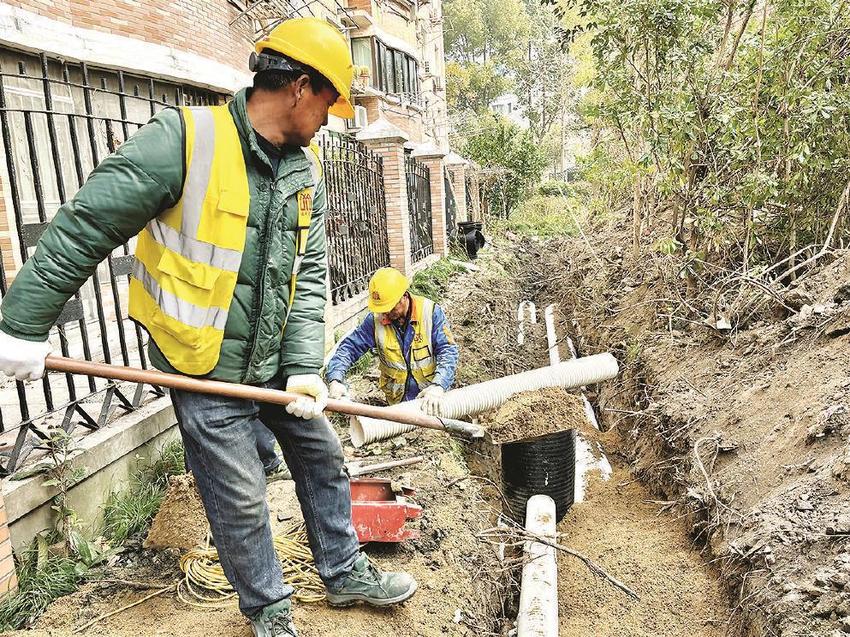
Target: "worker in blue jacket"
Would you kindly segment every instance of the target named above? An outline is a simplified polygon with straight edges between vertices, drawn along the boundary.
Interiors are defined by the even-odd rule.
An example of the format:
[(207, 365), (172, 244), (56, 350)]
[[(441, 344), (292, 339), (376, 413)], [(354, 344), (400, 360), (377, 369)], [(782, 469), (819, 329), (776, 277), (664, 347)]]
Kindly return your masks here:
[(341, 341), (328, 364), (326, 373), (330, 397), (338, 399), (347, 396), (348, 392), (344, 379), (349, 369), (370, 349), (375, 349), (380, 369), (379, 384), (390, 404), (417, 399), (421, 400), (423, 412), (433, 415), (441, 415), (442, 397), (454, 382), (459, 352), (443, 309), (432, 300), (410, 293), (408, 278), (394, 268), (380, 268), (370, 280), (368, 308), (370, 312), (359, 326)]

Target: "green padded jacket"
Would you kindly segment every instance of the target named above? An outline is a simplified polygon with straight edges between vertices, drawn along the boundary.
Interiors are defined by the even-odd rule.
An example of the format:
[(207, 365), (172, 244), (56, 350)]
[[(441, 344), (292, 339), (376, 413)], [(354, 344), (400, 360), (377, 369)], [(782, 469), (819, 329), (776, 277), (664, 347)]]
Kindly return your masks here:
[[(301, 148), (286, 149), (275, 174), (268, 158), (259, 145), (246, 113), (247, 88), (236, 94), (228, 106), (238, 128), (249, 180), (250, 206), (246, 240), (218, 364), (206, 377), (223, 381), (256, 384), (268, 381), (280, 371), (285, 375), (317, 373), (323, 363), (326, 286), (325, 188), (323, 179), (317, 186), (306, 254), (299, 272), (293, 310), (282, 333), (289, 297), (289, 280), (294, 261), (297, 218), (297, 192), (311, 183), (310, 166)], [(62, 206), (40, 239), (33, 256), (27, 260), (3, 299), (1, 329), (15, 338), (44, 341), (66, 302), (113, 249), (133, 237), (153, 218), (176, 203), (180, 197), (184, 178), (183, 118), (177, 109), (164, 109), (98, 165), (75, 196)], [(148, 352), (153, 365), (162, 371), (175, 372), (151, 339)]]

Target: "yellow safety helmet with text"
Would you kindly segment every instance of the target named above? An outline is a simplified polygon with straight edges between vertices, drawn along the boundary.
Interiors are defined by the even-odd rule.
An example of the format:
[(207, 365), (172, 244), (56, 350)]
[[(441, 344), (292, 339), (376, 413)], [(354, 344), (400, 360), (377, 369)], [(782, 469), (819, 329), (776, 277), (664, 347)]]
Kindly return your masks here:
[(351, 87), (354, 75), (354, 69), (351, 52), (345, 36), (327, 21), (313, 17), (286, 20), (273, 29), (266, 38), (257, 42), (255, 48), (258, 54), (267, 49), (280, 53), (295, 61), (310, 66), (327, 78), (341, 96), (329, 110), (330, 114), (344, 118), (353, 118), (354, 112), (351, 102)]
[(409, 287), (409, 281), (406, 276), (394, 268), (386, 267), (377, 270), (370, 280), (369, 285), (369, 292), (368, 309), (374, 313), (385, 313), (390, 311), (402, 298)]

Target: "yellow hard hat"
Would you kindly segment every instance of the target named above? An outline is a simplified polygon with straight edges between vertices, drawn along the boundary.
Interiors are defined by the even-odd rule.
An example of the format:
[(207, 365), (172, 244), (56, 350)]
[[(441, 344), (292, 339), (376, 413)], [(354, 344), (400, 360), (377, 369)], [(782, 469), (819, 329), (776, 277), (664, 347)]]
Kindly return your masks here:
[(369, 292), (368, 309), (374, 313), (387, 313), (401, 300), (409, 285), (408, 278), (395, 268), (386, 267), (377, 270), (370, 280), (369, 285)]
[(255, 48), (257, 53), (261, 53), (264, 49), (270, 49), (313, 68), (327, 78), (340, 95), (336, 103), (329, 109), (329, 113), (344, 118), (353, 118), (354, 112), (350, 100), (354, 71), (351, 53), (346, 39), (340, 31), (323, 19), (311, 17), (286, 20), (273, 29), (267, 38), (256, 43)]

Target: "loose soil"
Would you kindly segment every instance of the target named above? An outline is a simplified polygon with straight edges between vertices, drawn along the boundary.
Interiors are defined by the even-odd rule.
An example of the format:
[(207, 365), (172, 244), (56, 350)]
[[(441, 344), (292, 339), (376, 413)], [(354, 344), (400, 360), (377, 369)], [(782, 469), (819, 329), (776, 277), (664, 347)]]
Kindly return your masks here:
[(172, 548), (188, 550), (202, 545), (207, 536), (208, 526), (202, 503), (193, 477), (189, 474), (170, 477), (167, 490), (159, 510), (152, 523), (143, 545), (147, 549), (163, 549)]
[(483, 422), (493, 444), (498, 444), (531, 439), (553, 433), (573, 429), (581, 429), (587, 420), (583, 403), (579, 397), (570, 394), (560, 388), (547, 388), (539, 391), (521, 393), (514, 396), (491, 415), (485, 418)]
[(661, 512), (645, 487), (633, 479), (627, 467), (615, 465), (613, 475), (607, 480), (591, 479), (584, 501), (574, 505), (556, 529), (562, 534), (560, 542), (583, 553), (638, 593), (640, 601), (632, 599), (603, 579), (591, 577), (583, 563), (565, 554), (558, 555), (558, 585), (560, 605), (560, 637), (724, 637), (728, 615), (725, 588), (691, 546), (685, 522)]

